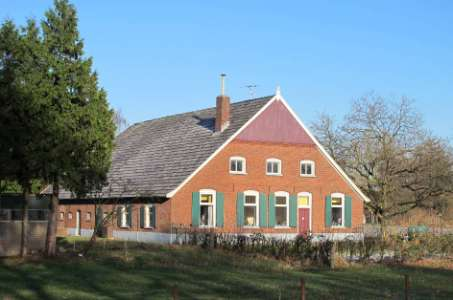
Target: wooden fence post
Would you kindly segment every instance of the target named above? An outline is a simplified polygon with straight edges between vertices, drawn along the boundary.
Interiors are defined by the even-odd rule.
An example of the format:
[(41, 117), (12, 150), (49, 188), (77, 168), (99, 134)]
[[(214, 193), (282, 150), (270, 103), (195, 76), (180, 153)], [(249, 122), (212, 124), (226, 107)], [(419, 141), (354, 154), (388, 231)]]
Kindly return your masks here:
[(405, 274), (404, 276), (405, 282), (405, 300), (409, 300), (410, 299), (409, 294), (410, 283), (409, 280), (409, 275)]
[(172, 299), (174, 300), (178, 300), (178, 290), (176, 286), (174, 286), (172, 290)]
[(307, 299), (305, 297), (305, 283), (304, 278), (301, 278), (300, 281), (301, 295), (300, 299), (303, 300)]

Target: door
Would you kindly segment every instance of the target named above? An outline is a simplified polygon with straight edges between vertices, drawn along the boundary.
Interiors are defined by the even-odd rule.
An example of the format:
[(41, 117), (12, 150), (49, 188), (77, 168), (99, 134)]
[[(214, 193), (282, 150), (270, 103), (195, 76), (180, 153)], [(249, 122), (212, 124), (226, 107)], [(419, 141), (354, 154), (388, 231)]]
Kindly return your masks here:
[(80, 210), (77, 210), (76, 215), (76, 235), (80, 236), (81, 234), (81, 214)]
[(305, 234), (309, 232), (310, 228), (310, 208), (299, 208), (299, 214), (298, 212), (299, 218), (299, 233), (301, 233)]

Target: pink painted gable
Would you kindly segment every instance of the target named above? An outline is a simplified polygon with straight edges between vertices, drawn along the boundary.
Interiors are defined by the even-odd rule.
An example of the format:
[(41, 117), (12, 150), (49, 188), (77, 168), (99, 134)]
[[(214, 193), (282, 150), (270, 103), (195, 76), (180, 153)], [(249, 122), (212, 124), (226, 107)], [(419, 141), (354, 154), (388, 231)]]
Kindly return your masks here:
[(251, 123), (237, 136), (237, 140), (248, 141), (269, 142), (280, 143), (313, 145), (314, 143), (307, 133), (292, 115), (281, 101), (275, 101), (268, 107)]

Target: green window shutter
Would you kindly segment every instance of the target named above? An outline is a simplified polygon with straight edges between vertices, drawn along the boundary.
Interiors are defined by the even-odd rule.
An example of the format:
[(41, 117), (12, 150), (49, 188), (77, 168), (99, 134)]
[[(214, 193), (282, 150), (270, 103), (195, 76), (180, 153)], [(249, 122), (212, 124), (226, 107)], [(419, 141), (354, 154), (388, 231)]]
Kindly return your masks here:
[(142, 206), (140, 208), (140, 228), (144, 228), (145, 226), (145, 208), (146, 207)]
[(349, 196), (345, 196), (345, 214), (344, 212), (345, 219), (344, 223), (345, 227), (352, 227), (352, 198)]
[(194, 227), (198, 227), (200, 222), (200, 193), (198, 192), (193, 192), (192, 195), (192, 226)]
[(154, 205), (153, 204), (150, 208), (151, 220), (150, 219), (151, 224), (149, 225), (153, 228), (156, 228), (157, 210), (157, 207)]
[(275, 227), (276, 218), (275, 203), (275, 197), (274, 193), (271, 193), (269, 196), (269, 227)]
[(132, 205), (130, 204), (128, 205), (127, 206), (127, 225), (128, 227), (132, 227)]
[(237, 225), (238, 227), (242, 227), (244, 223), (244, 193), (242, 192), (238, 192), (237, 195), (237, 202), (236, 200), (237, 208), (237, 212), (236, 210), (237, 218)]
[(260, 227), (267, 227), (267, 203), (266, 194), (264, 193), (260, 193), (259, 196), (259, 223)]
[(103, 211), (101, 206), (97, 206), (96, 209), (95, 220), (96, 226), (100, 226), (102, 225), (103, 217)]
[(325, 226), (327, 227), (331, 227), (332, 216), (331, 215), (331, 196), (329, 195), (330, 196), (326, 196), (325, 201)]
[(117, 226), (120, 227), (121, 227), (122, 211), (122, 207), (120, 206), (121, 207), (117, 207), (117, 216), (116, 214), (117, 222)]
[(224, 225), (224, 193), (221, 192), (217, 192), (216, 195), (216, 226), (219, 227), (223, 227)]
[(297, 225), (297, 196), (295, 195), (290, 195), (289, 200), (289, 226), (292, 227), (296, 227)]

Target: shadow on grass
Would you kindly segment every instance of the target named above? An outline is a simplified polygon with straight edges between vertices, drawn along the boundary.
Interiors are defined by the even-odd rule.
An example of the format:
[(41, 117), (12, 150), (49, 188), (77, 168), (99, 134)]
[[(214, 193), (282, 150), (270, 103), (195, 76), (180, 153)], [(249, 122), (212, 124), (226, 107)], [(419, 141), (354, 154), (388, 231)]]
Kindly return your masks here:
[(354, 267), (332, 271), (325, 269), (303, 269), (285, 266), (274, 260), (241, 256), (219, 251), (210, 251), (188, 247), (172, 247), (129, 244), (127, 255), (122, 242), (99, 243), (88, 258), (79, 258), (70, 252), (73, 246), (71, 242), (61, 241), (60, 245), (68, 251), (65, 255), (54, 259), (43, 259), (35, 261), (0, 260), (0, 299), (6, 296), (15, 299), (171, 299), (172, 289), (177, 288), (180, 299), (298, 299), (300, 277), (304, 277), (307, 285), (307, 298), (312, 299), (401, 299), (403, 294), (403, 274), (410, 274), (412, 286), (412, 299), (453, 299), (453, 291), (451, 285), (453, 271), (420, 267), (408, 267), (375, 265)]

